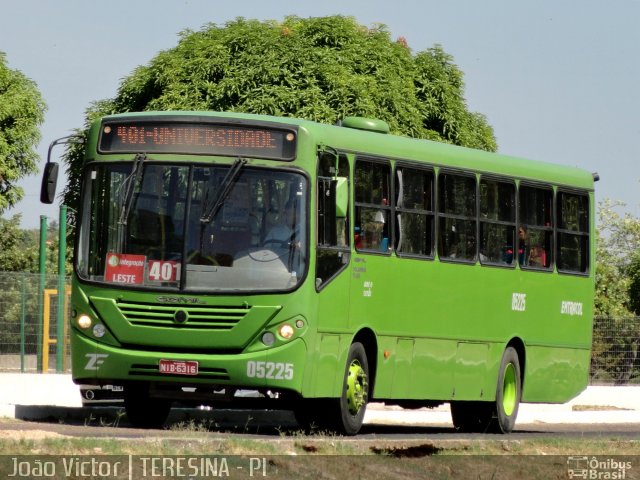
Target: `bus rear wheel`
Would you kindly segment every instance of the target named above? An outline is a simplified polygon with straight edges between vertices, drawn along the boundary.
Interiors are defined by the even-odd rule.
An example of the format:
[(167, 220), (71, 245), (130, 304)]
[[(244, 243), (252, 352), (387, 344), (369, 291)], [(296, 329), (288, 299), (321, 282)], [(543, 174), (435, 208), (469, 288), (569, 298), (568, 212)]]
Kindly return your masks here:
[(494, 404), (490, 402), (472, 401), (457, 401), (450, 404), (452, 420), (455, 430), (466, 433), (484, 433), (489, 431), (493, 416)]
[(510, 433), (514, 428), (521, 397), (521, 387), (520, 364), (518, 355), (514, 347), (508, 347), (503, 354), (499, 370), (495, 402), (467, 401), (450, 402), (452, 419), (455, 429), (462, 432), (490, 433)]
[(493, 430), (497, 433), (510, 433), (514, 428), (521, 398), (521, 375), (519, 357), (516, 351), (513, 347), (508, 347), (505, 351), (501, 361), (496, 392), (496, 402), (495, 407), (496, 413), (493, 424)]
[(125, 387), (124, 393), (124, 402), (126, 414), (129, 421), (134, 427), (143, 428), (161, 428), (164, 424), (171, 410), (171, 401), (166, 399), (150, 398), (148, 386), (142, 386), (136, 385)]

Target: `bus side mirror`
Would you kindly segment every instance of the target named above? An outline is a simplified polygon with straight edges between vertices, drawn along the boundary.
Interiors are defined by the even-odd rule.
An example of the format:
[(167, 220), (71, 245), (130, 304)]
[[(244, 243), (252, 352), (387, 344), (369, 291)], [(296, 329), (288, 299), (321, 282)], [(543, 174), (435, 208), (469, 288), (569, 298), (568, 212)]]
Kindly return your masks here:
[(48, 162), (45, 166), (42, 180), (40, 196), (40, 202), (47, 204), (51, 204), (54, 202), (58, 176), (59, 166), (57, 162)]
[(85, 140), (83, 135), (77, 134), (59, 138), (50, 143), (47, 155), (47, 162), (44, 169), (41, 187), (40, 200), (42, 203), (51, 204), (54, 202), (58, 176), (59, 166), (57, 162), (51, 162), (52, 152), (53, 148), (58, 145), (75, 144), (83, 144)]
[(335, 190), (336, 218), (343, 218), (347, 217), (348, 211), (348, 183), (346, 177), (337, 177), (335, 180), (336, 183)]

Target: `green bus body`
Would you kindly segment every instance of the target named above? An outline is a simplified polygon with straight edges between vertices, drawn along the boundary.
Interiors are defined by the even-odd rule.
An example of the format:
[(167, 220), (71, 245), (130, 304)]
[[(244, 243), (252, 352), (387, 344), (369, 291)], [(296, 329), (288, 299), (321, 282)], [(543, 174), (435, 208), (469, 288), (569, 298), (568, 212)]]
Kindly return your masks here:
[[(496, 402), (502, 358), (508, 346), (517, 351), (521, 402), (565, 403), (587, 386), (590, 357), (595, 263), (593, 175), (586, 171), (361, 129), (361, 124), (333, 126), (295, 119), (208, 112), (157, 112), (116, 115), (99, 120), (91, 128), (86, 146), (86, 168), (111, 162), (134, 162), (135, 153), (147, 153), (146, 163), (232, 165), (238, 156), (247, 160), (243, 167), (296, 172), (309, 183), (302, 196), (306, 211), (305, 274), (292, 289), (208, 292), (91, 281), (77, 262), (73, 280), (71, 332), (73, 379), (78, 384), (140, 386), (165, 399), (185, 399), (190, 392), (252, 390), (281, 393), (272, 397), (313, 408), (312, 399), (339, 399), (345, 391), (345, 369), (367, 373), (368, 401), (414, 406), (451, 402)], [(447, 174), (473, 179), (477, 189), (484, 178), (513, 184), (514, 193), (526, 185), (550, 189), (554, 207), (552, 225), (541, 226), (551, 240), (549, 268), (525, 268), (514, 258), (503, 264), (482, 261), (477, 242), (464, 262), (442, 257), (441, 231), (448, 222), (440, 208), (438, 181)], [(238, 126), (267, 125), (291, 129), (296, 135), (295, 153), (277, 152), (280, 159), (251, 157), (247, 152), (234, 155), (151, 152), (126, 150), (98, 153), (104, 122), (157, 120), (168, 119), (194, 119)], [(398, 207), (397, 168), (424, 170), (432, 176), (434, 207), (413, 216), (430, 225), (433, 251), (420, 254), (396, 252), (402, 208)], [(356, 162), (363, 160), (363, 173), (372, 165), (388, 167), (391, 197), (384, 200), (388, 236), (383, 250), (360, 248), (353, 236), (358, 202)], [(348, 232), (328, 263), (338, 262), (323, 279), (318, 273), (320, 251), (334, 251), (319, 244), (319, 215), (319, 192), (319, 158), (349, 166), (347, 173), (336, 166), (335, 179), (346, 178), (340, 193), (348, 192), (348, 211), (336, 214)], [(558, 271), (559, 205), (561, 191), (586, 200), (587, 229), (574, 239), (587, 246), (584, 263), (575, 271)], [(364, 347), (368, 368), (349, 362), (350, 349), (356, 342)], [(521, 224), (511, 220), (495, 226), (511, 233)], [(221, 323), (194, 324), (197, 315), (207, 315)], [(283, 339), (278, 329), (285, 323), (292, 327), (291, 339)], [(478, 198), (476, 205), (475, 233), (483, 228)], [(80, 327), (77, 320), (84, 315), (92, 320), (89, 328)], [(160, 372), (160, 361), (172, 361), (171, 371)], [(94, 334), (95, 323), (103, 325), (98, 339)], [(354, 434), (360, 427), (338, 429)], [(132, 321), (146, 315), (157, 320)], [(269, 346), (262, 340), (270, 331)], [(85, 217), (79, 213), (79, 230)]]

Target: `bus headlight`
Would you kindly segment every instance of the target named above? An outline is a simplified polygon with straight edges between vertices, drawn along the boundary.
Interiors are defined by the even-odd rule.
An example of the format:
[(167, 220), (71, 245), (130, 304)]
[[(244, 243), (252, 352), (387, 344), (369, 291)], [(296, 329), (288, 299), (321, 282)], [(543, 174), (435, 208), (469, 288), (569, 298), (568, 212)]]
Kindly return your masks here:
[(87, 315), (86, 314), (82, 314), (78, 317), (77, 322), (78, 326), (83, 329), (87, 329), (91, 326), (92, 322), (91, 318)]
[(289, 324), (285, 323), (285, 324), (281, 325), (278, 331), (279, 335), (284, 339), (286, 340), (290, 339), (293, 335), (294, 331), (293, 327)]

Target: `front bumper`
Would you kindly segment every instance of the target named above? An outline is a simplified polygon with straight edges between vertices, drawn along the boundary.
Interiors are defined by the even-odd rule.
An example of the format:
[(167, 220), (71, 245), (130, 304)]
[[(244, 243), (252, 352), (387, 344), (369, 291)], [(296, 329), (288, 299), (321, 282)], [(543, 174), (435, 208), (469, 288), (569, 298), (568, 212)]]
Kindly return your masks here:
[[(171, 384), (178, 386), (198, 386), (203, 384), (224, 387), (255, 389), (271, 388), (298, 392), (302, 389), (307, 348), (303, 339), (297, 338), (286, 344), (257, 352), (236, 354), (193, 354), (131, 349), (106, 345), (79, 334), (72, 334), (72, 375), (75, 383), (90, 385), (104, 385), (108, 384), (121, 385), (134, 382), (143, 382)], [(172, 373), (161, 373), (160, 368), (160, 360), (179, 362), (197, 362), (197, 374)], [(191, 373), (193, 369), (186, 369)]]

